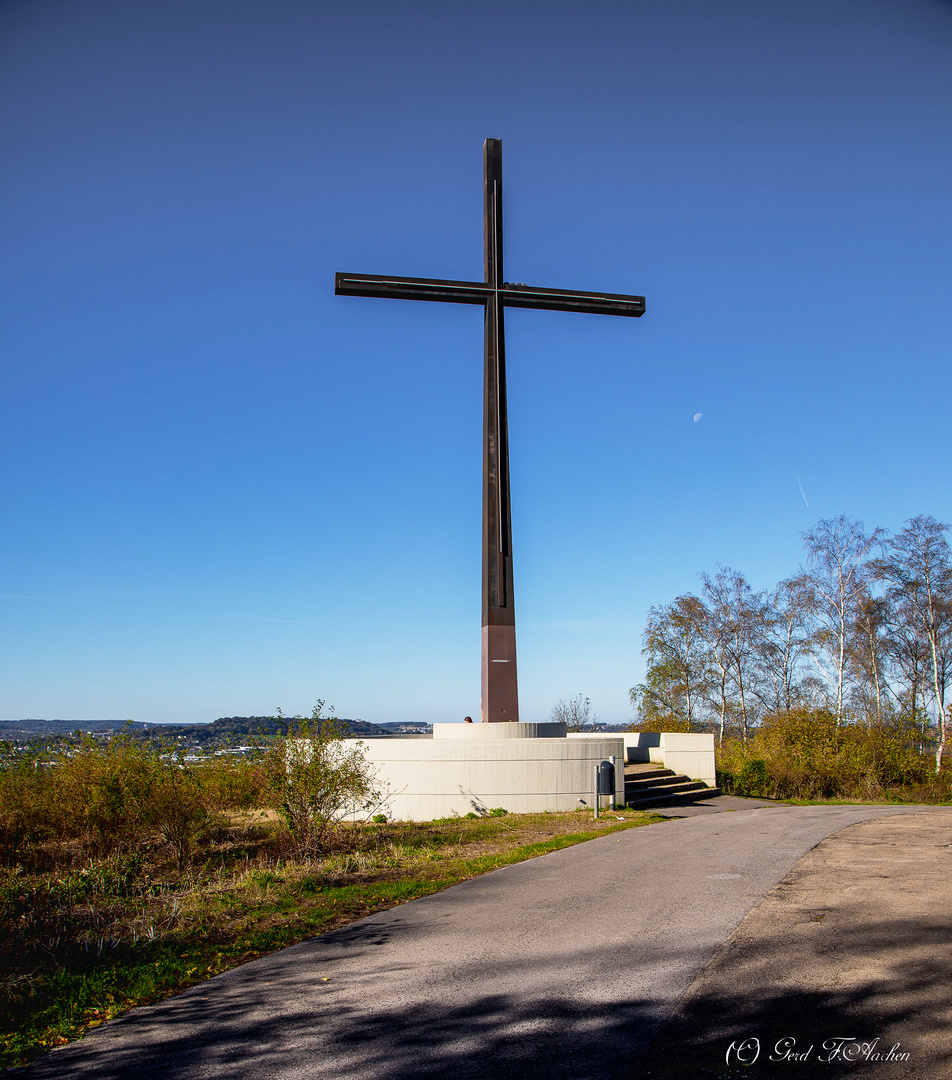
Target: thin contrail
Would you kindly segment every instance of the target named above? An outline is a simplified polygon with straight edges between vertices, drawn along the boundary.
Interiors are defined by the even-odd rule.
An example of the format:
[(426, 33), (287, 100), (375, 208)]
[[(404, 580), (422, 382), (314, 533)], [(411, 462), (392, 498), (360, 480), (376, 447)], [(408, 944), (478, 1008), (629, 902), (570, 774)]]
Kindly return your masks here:
[(797, 478), (799, 488), (805, 504), (809, 509), (809, 503), (806, 496), (801, 482), (799, 476)]

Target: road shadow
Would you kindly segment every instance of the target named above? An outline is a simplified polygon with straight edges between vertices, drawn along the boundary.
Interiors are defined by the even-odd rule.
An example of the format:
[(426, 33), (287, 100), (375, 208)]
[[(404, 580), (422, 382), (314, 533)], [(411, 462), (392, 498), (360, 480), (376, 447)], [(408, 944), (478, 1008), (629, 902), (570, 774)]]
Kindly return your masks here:
[(836, 948), (839, 965), (874, 957), (869, 978), (851, 978), (849, 986), (810, 987), (780, 986), (774, 974), (790, 961), (782, 953), (789, 943), (757, 941), (720, 951), (674, 1012), (658, 1029), (647, 1050), (629, 1067), (626, 1080), (720, 1080), (743, 1077), (747, 1080), (835, 1080), (844, 1076), (876, 1080), (945, 1080), (952, 1075), (952, 982), (949, 977), (952, 926), (946, 918), (889, 920), (854, 926), (847, 942)]
[[(489, 968), (460, 960), (456, 994), (445, 979), (435, 983), (431, 999), (416, 990), (412, 1002), (398, 1000), (404, 964), (385, 947), (396, 937), (426, 933), (416, 926), (402, 926), (397, 915), (392, 923), (361, 922), (248, 964), (155, 1005), (139, 1009), (101, 1027), (82, 1041), (53, 1051), (15, 1074), (23, 1080), (259, 1080), (294, 1080), (311, 1076), (327, 1080), (605, 1080), (621, 1076), (629, 1062), (644, 1050), (665, 1014), (658, 1002), (639, 999), (611, 1000), (610, 989), (591, 974), (604, 969), (618, 942), (581, 952), (560, 948), (556, 941), (540, 967), (564, 974), (566, 995), (532, 996), (515, 991), (526, 963), (517, 955), (493, 957)], [(636, 962), (647, 971), (664, 961), (647, 945)], [(469, 986), (498, 987), (499, 993), (474, 994)], [(360, 957), (362, 964), (339, 966), (340, 959)], [(418, 966), (407, 963), (408, 977), (419, 978)], [(339, 988), (337, 975), (325, 980), (324, 972), (342, 971)]]
[[(303, 1077), (350, 1077), (377, 1080), (530, 1080), (540, 1076), (556, 1080), (599, 1080), (619, 1076), (656, 1030), (658, 1016), (639, 1002), (588, 1005), (557, 999), (527, 1001), (503, 994), (484, 996), (459, 1007), (436, 1002), (411, 1008), (382, 1008), (372, 1015), (335, 1011), (331, 1016), (285, 1005), (280, 1014), (266, 1018), (236, 1017), (229, 1008), (178, 1009), (176, 1016), (166, 1016), (162, 1040), (126, 1038), (120, 1046), (93, 1048), (82, 1043), (53, 1052), (16, 1075), (33, 1080), (70, 1077), (74, 1080), (197, 1080)], [(136, 1027), (134, 1016), (124, 1022)]]

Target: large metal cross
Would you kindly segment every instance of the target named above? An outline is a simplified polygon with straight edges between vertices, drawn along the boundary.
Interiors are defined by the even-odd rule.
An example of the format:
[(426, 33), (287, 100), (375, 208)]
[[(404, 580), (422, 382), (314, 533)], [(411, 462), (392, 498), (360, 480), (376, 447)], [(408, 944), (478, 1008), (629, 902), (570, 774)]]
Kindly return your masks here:
[(547, 289), (503, 282), (503, 255), (501, 139), (484, 140), (484, 249), (485, 281), (477, 282), (394, 277), (337, 273), (335, 289), (336, 294), (463, 303), (483, 305), (485, 312), (484, 379), (482, 639), (481, 716), (482, 722), (519, 721), (518, 706), (513, 589), (503, 308), (507, 306), (638, 317), (646, 311), (644, 297)]

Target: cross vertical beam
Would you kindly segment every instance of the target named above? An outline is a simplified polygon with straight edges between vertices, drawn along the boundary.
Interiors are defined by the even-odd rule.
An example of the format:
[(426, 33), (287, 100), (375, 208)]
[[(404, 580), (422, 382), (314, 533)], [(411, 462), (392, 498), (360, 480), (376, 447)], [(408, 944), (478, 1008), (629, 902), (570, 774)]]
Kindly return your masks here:
[(518, 695), (513, 587), (504, 321), (504, 300), (499, 291), (503, 282), (502, 185), (501, 139), (487, 139), (484, 143), (484, 276), (488, 294), (485, 306), (484, 359), (484, 407), (481, 686), (481, 722), (518, 722)]

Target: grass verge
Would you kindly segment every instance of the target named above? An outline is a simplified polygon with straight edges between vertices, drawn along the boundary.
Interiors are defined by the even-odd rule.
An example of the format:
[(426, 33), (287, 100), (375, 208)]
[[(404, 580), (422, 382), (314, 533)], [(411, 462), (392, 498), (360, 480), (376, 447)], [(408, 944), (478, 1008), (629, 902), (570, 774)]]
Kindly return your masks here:
[(0, 872), (0, 1067), (23, 1064), (138, 1005), (158, 1001), (225, 970), (390, 907), (424, 896), (489, 871), (611, 833), (666, 820), (646, 812), (612, 811), (594, 823), (585, 812), (558, 813), (342, 827), (334, 837), (334, 850), (306, 862), (275, 853), (275, 823), (263, 815), (237, 815), (214, 849), (204, 852), (202, 864), (180, 871), (174, 864), (130, 854), (92, 862), (78, 870), (28, 874), (21, 866)]

